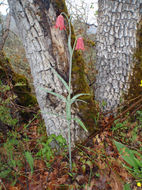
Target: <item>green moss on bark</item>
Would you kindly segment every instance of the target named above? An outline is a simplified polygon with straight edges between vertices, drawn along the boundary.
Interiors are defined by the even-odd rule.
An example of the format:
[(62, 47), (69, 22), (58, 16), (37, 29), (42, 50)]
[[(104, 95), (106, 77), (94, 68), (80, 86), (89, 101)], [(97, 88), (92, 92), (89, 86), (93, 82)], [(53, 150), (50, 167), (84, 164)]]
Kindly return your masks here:
[(130, 77), (130, 88), (128, 92), (127, 98), (127, 100), (129, 96), (129, 100), (130, 99), (134, 98), (140, 95), (141, 93), (142, 95), (142, 87), (140, 87), (140, 83), (142, 79), (142, 19), (141, 19), (138, 25), (137, 34), (137, 47), (134, 54), (134, 64), (133, 75), (131, 79)]
[(95, 119), (97, 111), (96, 106), (94, 99), (94, 95), (89, 86), (85, 77), (86, 77), (85, 72), (85, 63), (82, 57), (82, 55), (80, 51), (76, 51), (74, 52), (73, 61), (73, 70), (72, 75), (73, 81), (72, 79), (73, 91), (74, 95), (80, 93), (84, 93), (91, 94), (88, 96), (83, 96), (80, 98), (88, 103), (79, 103), (78, 109), (79, 107), (79, 113), (78, 113), (81, 118), (90, 132), (95, 131), (93, 130), (98, 130), (95, 125)]
[(51, 2), (53, 6), (56, 11), (57, 17), (61, 12), (65, 12), (68, 16), (67, 6), (66, 8), (65, 0), (59, 0), (61, 1), (57, 0), (51, 0)]

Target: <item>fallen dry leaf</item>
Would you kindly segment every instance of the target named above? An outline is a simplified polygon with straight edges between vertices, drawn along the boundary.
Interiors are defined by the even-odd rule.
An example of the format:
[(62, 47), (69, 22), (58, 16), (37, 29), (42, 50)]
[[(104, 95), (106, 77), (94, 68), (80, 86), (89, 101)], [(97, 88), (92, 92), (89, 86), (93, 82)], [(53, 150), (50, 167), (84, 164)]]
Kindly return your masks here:
[(34, 190), (43, 190), (43, 188), (41, 184), (29, 184), (29, 189)]
[(115, 172), (111, 171), (110, 180), (110, 185), (112, 188), (113, 189), (118, 190), (122, 190), (123, 188), (123, 183), (121, 179), (120, 181), (120, 177), (118, 175), (117, 176)]
[(58, 183), (61, 184), (65, 183), (69, 176), (67, 175), (68, 174), (64, 175), (60, 178), (57, 179)]
[(97, 163), (97, 165), (99, 168), (100, 169), (105, 169), (106, 167), (106, 165), (104, 161), (103, 163), (100, 159)]

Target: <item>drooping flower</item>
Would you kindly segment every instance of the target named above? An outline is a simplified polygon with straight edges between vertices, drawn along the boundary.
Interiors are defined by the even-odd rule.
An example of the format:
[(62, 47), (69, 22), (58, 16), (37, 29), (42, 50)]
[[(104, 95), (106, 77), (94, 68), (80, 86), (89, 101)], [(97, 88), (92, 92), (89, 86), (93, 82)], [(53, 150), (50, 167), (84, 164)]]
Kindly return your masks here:
[(83, 38), (81, 37), (80, 36), (77, 40), (76, 46), (75, 50), (83, 50), (84, 51), (85, 50), (84, 45)]
[(59, 15), (56, 20), (56, 23), (55, 28), (60, 28), (58, 29), (63, 30), (64, 29), (65, 31), (64, 18), (62, 15)]
[(140, 87), (142, 87), (142, 81), (141, 79)]

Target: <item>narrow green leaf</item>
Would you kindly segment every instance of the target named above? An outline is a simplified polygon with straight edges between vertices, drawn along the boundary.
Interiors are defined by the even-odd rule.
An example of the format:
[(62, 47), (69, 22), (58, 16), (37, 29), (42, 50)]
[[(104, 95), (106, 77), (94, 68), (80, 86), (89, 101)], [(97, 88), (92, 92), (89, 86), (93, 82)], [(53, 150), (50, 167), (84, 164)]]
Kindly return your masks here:
[(76, 95), (71, 99), (71, 104), (75, 102), (75, 101), (78, 97), (82, 96), (91, 95), (86, 93), (85, 93), (81, 93)]
[(82, 121), (78, 118), (77, 117), (72, 119), (72, 120), (76, 121), (86, 132), (88, 132), (87, 128), (85, 126)]
[(33, 174), (34, 162), (34, 160), (32, 156), (31, 152), (27, 152), (29, 151), (25, 152), (25, 156), (27, 161), (29, 165), (31, 170), (31, 174)]
[(42, 88), (41, 87), (42, 90), (55, 96), (59, 98), (65, 102), (66, 102), (66, 98), (63, 96), (57, 93), (55, 93), (46, 89)]
[(142, 161), (142, 154), (141, 154), (138, 152), (134, 150), (133, 149), (133, 153), (139, 156)]
[(134, 158), (135, 163), (136, 161), (136, 166), (137, 164), (139, 168), (142, 167), (142, 161), (139, 161), (135, 156)]
[(131, 190), (130, 184), (125, 184), (123, 190)]
[(7, 168), (9, 169), (5, 169), (4, 171), (0, 171), (0, 178), (5, 178), (10, 174), (11, 170), (12, 169)]
[(133, 167), (138, 167), (138, 165), (136, 161), (134, 160), (135, 156), (132, 149), (131, 151), (129, 148), (122, 144), (116, 141), (114, 141), (117, 148), (119, 152), (125, 161)]
[(16, 162), (11, 156), (11, 163), (13, 167), (16, 167)]
[(69, 92), (69, 87), (65, 80), (59, 75), (55, 69), (51, 67), (51, 69), (55, 74), (61, 81), (64, 85), (68, 92)]

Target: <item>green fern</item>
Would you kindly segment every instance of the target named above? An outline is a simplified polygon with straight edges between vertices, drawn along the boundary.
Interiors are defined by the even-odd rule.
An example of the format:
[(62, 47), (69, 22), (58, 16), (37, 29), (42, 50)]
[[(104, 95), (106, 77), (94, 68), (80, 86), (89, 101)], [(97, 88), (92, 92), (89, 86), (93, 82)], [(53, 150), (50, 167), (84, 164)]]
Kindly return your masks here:
[(29, 151), (25, 152), (25, 157), (29, 165), (31, 170), (31, 174), (33, 174), (34, 168), (34, 160), (32, 156), (31, 152), (27, 152)]
[[(136, 151), (130, 149), (124, 145), (116, 141), (114, 141), (115, 144), (118, 150), (122, 157), (131, 167), (124, 165), (127, 170), (129, 170), (130, 173), (137, 179), (142, 179), (142, 155)], [(137, 155), (140, 159), (140, 160), (135, 156)]]

